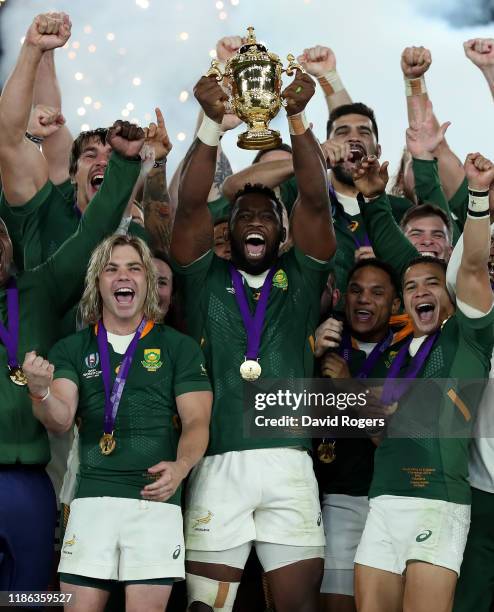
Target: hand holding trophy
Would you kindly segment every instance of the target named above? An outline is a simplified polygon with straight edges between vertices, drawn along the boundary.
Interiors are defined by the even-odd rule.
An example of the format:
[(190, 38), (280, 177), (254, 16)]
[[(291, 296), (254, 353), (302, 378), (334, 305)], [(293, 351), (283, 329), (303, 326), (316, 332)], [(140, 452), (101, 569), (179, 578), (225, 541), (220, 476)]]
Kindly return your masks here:
[(214, 76), (219, 83), (225, 79), (229, 84), (231, 89), (231, 104), (234, 111), (249, 127), (247, 131), (239, 135), (237, 144), (241, 148), (251, 150), (262, 150), (275, 148), (281, 144), (281, 138), (279, 132), (268, 128), (269, 121), (275, 117), (284, 103), (281, 94), (282, 81), (281, 76), (284, 71), (290, 77), (296, 68), (304, 73), (302, 67), (295, 62), (294, 56), (288, 55), (288, 66), (284, 69), (282, 63), (277, 55), (268, 51), (265, 46), (257, 42), (253, 27), (249, 27), (247, 40), (245, 44), (241, 46), (237, 53), (227, 61), (223, 73), (217, 60), (213, 60), (206, 77)]

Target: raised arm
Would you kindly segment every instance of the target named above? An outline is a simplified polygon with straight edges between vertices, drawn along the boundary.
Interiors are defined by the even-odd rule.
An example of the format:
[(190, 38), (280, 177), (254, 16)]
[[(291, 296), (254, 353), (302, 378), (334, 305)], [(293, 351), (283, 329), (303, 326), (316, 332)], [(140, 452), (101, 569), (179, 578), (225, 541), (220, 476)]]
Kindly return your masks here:
[(294, 245), (305, 254), (322, 261), (329, 261), (336, 250), (336, 241), (330, 209), (326, 163), (326, 159), (305, 117), (304, 109), (315, 91), (315, 84), (309, 75), (297, 70), (294, 80), (282, 93), (285, 99), (293, 152), (293, 162), (299, 195), (292, 214), (291, 232)]
[(464, 43), (464, 48), (466, 56), (471, 60), (474, 65), (478, 67), (485, 78), (489, 87), (491, 93), (494, 99), (494, 39), (490, 38), (477, 38), (469, 40)]
[(194, 87), (194, 94), (204, 111), (205, 115), (197, 136), (184, 159), (178, 195), (178, 204), (173, 228), (171, 246), (171, 256), (181, 265), (188, 265), (200, 257), (212, 247), (213, 235), (213, 224), (207, 205), (207, 198), (213, 182), (216, 164), (217, 149), (221, 133), (221, 123), (226, 110), (224, 105), (227, 97), (214, 76), (203, 76)]
[[(429, 101), (425, 79), (425, 75), (432, 62), (431, 54), (429, 50), (423, 47), (406, 47), (403, 52), (401, 58), (401, 67), (404, 77), (409, 125), (420, 118), (417, 113), (423, 116), (426, 112)], [(464, 171), (461, 162), (450, 148), (444, 137), (438, 144), (433, 154), (438, 160), (439, 173), (445, 196), (449, 200), (455, 195), (464, 179)], [(441, 126), (433, 114), (432, 119), (437, 130)]]
[(489, 312), (493, 302), (493, 294), (489, 278), (488, 267), (491, 243), (489, 205), (489, 188), (494, 179), (494, 164), (479, 153), (472, 153), (467, 156), (465, 164), (465, 172), (467, 177), (469, 190), (469, 199), (468, 212), (463, 234), (463, 253), (457, 277), (456, 294), (458, 299), (470, 306), (485, 313)]
[(318, 45), (305, 50), (297, 59), (308, 73), (316, 78), (324, 94), (329, 113), (338, 107), (347, 104), (351, 104), (352, 100), (341, 80), (336, 68), (336, 57), (333, 51), (328, 47)]
[(47, 181), (49, 175), (47, 162), (37, 146), (24, 137), (27, 128), (32, 106), (34, 84), (38, 68), (43, 54), (66, 43), (70, 36), (71, 22), (65, 13), (50, 13), (36, 17), (28, 30), (15, 67), (4, 88), (0, 102), (0, 166), (3, 188), (7, 201), (12, 205), (22, 205), (31, 199)]
[(376, 257), (390, 264), (400, 278), (410, 261), (420, 254), (404, 235), (394, 220), (388, 198), (385, 191), (388, 179), (387, 161), (381, 167), (378, 160), (374, 155), (362, 159), (356, 167), (352, 174), (355, 185), (365, 199), (370, 200), (360, 204), (360, 208), (371, 243)]
[(56, 109), (59, 113), (57, 120), (58, 129), (49, 137), (44, 140), (42, 147), (42, 151), (48, 163), (49, 175), (50, 180), (56, 185), (60, 184), (69, 179), (69, 160), (73, 139), (62, 114), (62, 101), (61, 92), (56, 73), (54, 55), (54, 49), (44, 52), (38, 67), (34, 89), (33, 104), (46, 106)]
[(294, 172), (293, 163), (292, 159), (269, 161), (261, 163), (253, 164), (226, 178), (223, 184), (223, 194), (227, 199), (232, 200), (235, 194), (248, 183), (254, 184), (259, 183), (272, 189), (292, 177)]

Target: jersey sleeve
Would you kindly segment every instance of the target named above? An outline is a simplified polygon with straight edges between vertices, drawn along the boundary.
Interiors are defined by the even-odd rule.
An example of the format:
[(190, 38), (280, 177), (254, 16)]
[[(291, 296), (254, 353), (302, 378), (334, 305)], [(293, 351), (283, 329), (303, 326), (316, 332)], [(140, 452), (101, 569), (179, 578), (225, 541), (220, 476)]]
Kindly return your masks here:
[(451, 211), (457, 219), (457, 224), (462, 232), (466, 221), (468, 205), (468, 184), (466, 176), (457, 191), (449, 201), (449, 206)]
[(175, 353), (174, 386), (175, 396), (177, 397), (185, 393), (201, 391), (212, 391), (206, 369), (204, 356), (198, 344), (191, 338), (183, 336)]
[(55, 369), (54, 374), (54, 380), (62, 378), (70, 380), (79, 387), (80, 383), (79, 374), (75, 366), (75, 352), (73, 347), (70, 342), (71, 337), (67, 337), (59, 341), (53, 346), (48, 355), (49, 362), (54, 365)]
[(320, 296), (326, 285), (329, 273), (333, 269), (333, 265), (331, 261), (324, 262), (324, 261), (317, 260), (305, 254), (296, 247), (293, 247), (286, 255), (286, 257), (293, 257), (301, 270), (304, 281), (308, 285), (310, 290), (316, 293), (316, 295)]
[(391, 210), (388, 196), (384, 193), (379, 198), (368, 203), (360, 204), (360, 208), (374, 252), (376, 257), (390, 264), (400, 279), (411, 261), (419, 255), (417, 250), (404, 235), (399, 227), (394, 220)]
[(486, 366), (488, 371), (490, 368), (490, 361), (494, 345), (494, 305), (489, 312), (482, 316), (469, 317), (458, 306), (456, 310), (456, 316), (461, 336), (478, 354), (486, 360)]
[(227, 219), (229, 217), (231, 205), (228, 199), (224, 196), (220, 196), (220, 197), (208, 203), (208, 207), (214, 224), (218, 223), (219, 221)]

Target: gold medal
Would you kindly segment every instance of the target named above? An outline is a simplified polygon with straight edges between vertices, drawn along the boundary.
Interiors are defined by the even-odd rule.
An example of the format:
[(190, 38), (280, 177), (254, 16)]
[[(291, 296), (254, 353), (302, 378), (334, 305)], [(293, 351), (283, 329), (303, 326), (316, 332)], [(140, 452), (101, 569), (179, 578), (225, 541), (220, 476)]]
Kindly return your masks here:
[(336, 441), (331, 442), (327, 442), (323, 441), (318, 445), (317, 451), (318, 457), (321, 462), (327, 464), (331, 463), (336, 459), (335, 447)]
[(251, 381), (256, 380), (260, 377), (262, 369), (258, 361), (252, 360), (245, 360), (240, 367), (240, 372), (241, 376), (244, 380)]
[(113, 433), (109, 434), (108, 433), (104, 433), (99, 442), (100, 449), (103, 455), (110, 455), (114, 450), (116, 446), (116, 441), (113, 435)]
[(10, 366), (8, 367), (9, 373), (9, 377), (11, 381), (15, 384), (19, 386), (26, 386), (28, 381), (25, 374), (20, 366), (14, 367)]

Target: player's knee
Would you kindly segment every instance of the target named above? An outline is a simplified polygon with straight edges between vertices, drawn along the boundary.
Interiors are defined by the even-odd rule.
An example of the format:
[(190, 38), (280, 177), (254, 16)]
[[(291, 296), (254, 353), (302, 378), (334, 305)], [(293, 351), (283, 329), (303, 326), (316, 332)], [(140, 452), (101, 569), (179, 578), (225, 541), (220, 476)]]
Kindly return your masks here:
[(240, 582), (222, 582), (194, 574), (186, 573), (189, 612), (231, 612), (232, 610)]

